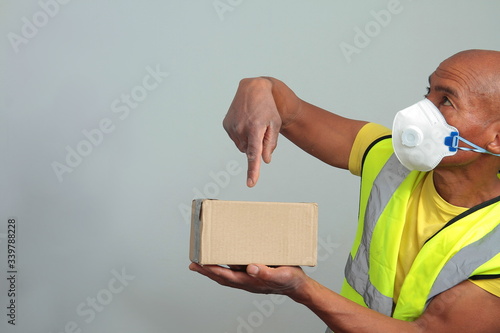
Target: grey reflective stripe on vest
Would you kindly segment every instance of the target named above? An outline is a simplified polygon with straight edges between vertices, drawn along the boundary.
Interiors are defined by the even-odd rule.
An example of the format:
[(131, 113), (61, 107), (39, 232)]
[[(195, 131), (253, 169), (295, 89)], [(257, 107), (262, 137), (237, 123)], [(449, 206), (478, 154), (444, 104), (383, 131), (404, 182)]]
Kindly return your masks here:
[(368, 273), (369, 269), (369, 251), (373, 232), (376, 224), (381, 214), (396, 190), (411, 171), (402, 166), (395, 155), (393, 154), (386, 163), (374, 181), (369, 197), (365, 213), (363, 234), (355, 258), (349, 255), (345, 270), (345, 277), (350, 286), (360, 294), (363, 298), (368, 307), (386, 315), (390, 316), (392, 312), (393, 300), (379, 292), (370, 282)]
[(497, 225), (495, 228), (482, 238), (464, 247), (449, 260), (440, 272), (434, 284), (428, 297), (427, 304), (436, 295), (447, 290), (461, 282), (468, 279), (476, 269), (496, 256), (500, 250), (500, 225)]

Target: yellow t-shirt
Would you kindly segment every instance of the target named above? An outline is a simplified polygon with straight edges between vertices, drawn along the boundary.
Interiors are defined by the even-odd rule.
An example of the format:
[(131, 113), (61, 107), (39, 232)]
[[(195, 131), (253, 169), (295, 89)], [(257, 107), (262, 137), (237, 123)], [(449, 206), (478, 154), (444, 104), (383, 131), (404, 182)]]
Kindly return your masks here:
[[(445, 201), (437, 192), (434, 186), (433, 179), (433, 173), (431, 170), (423, 179), (411, 195), (408, 205), (405, 224), (401, 241), (396, 273), (394, 296), (394, 301), (397, 302), (402, 285), (405, 278), (412, 265), (415, 258), (427, 239), (428, 239), (437, 232), (450, 220), (457, 215), (467, 210), (467, 208), (452, 205)], [(383, 136), (391, 134), (391, 131), (386, 127), (373, 123), (369, 123), (361, 129), (356, 138), (351, 151), (349, 162), (349, 170), (354, 174), (359, 176), (361, 173), (361, 166), (363, 155), (370, 144), (375, 140)], [(495, 279), (477, 280), (469, 280), (481, 288), (499, 297), (500, 297), (500, 278)]]

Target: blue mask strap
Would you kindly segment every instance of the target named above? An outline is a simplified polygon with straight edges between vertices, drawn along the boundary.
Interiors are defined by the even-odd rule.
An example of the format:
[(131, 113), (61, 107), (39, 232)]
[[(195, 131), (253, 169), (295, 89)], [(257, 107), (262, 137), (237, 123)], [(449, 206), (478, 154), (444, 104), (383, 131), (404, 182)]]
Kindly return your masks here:
[(479, 153), (484, 153), (496, 156), (500, 156), (500, 154), (496, 154), (492, 153), (481, 147), (480, 147), (473, 143), (457, 135), (456, 137), (461, 141), (475, 148), (461, 147), (455, 147), (458, 149), (466, 151), (471, 151)]

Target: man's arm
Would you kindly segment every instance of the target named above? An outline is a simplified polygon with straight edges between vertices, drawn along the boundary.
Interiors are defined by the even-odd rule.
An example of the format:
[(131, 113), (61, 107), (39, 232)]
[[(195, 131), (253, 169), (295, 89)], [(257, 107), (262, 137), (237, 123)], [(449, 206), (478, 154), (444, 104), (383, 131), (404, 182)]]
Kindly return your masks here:
[(347, 169), (350, 151), (357, 133), (366, 122), (354, 120), (342, 117), (308, 103), (297, 97), (293, 91), (282, 82), (273, 78), (267, 78), (242, 79), (235, 96), (223, 123), (225, 129), (240, 151), (246, 154), (248, 159), (248, 186), (254, 186), (257, 181), (259, 174), (261, 158), (268, 164), (271, 160), (271, 156), (277, 144), (278, 136), (280, 132), (295, 144), (310, 154), (333, 166)]
[(314, 281), (311, 281), (295, 300), (305, 305), (315, 313), (336, 333), (348, 332), (367, 333), (403, 333), (489, 333), (500, 332), (500, 298), (483, 290), (469, 281), (465, 281), (458, 285), (436, 296), (431, 302), (423, 314), (415, 322), (407, 322), (391, 318), (359, 305), (346, 299)]
[(421, 316), (414, 322), (407, 322), (389, 317), (359, 305), (345, 298), (323, 286), (314, 280), (306, 276), (299, 267), (284, 267), (272, 268), (262, 265), (249, 265), (245, 271), (236, 271), (217, 266), (202, 266), (192, 263), (190, 269), (198, 272), (212, 279), (222, 285), (245, 290), (256, 293), (273, 293), (287, 295), (295, 301), (305, 305), (317, 315), (336, 333), (458, 333), (462, 332), (473, 333), (496, 333), (500, 331), (500, 298), (487, 292), (467, 280), (462, 283), (435, 297)]

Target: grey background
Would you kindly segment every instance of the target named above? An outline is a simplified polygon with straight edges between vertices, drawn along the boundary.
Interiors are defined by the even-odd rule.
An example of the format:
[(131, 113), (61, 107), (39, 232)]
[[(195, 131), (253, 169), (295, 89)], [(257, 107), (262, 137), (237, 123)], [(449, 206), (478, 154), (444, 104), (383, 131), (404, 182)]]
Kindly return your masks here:
[[(345, 170), (336, 170), (310, 157), (281, 137), (271, 164), (263, 166), (259, 183), (253, 190), (245, 187), (246, 162), (220, 126), (241, 77), (268, 75), (283, 79), (302, 99), (348, 117), (376, 121), (390, 127), (395, 112), (423, 98), (428, 76), (441, 61), (459, 50), (473, 48), (500, 49), (499, 1), (419, 0), (354, 2), (340, 1), (129, 1), (22, 1), (0, 1), (1, 70), (0, 75), (0, 189), (0, 332), (207, 332), (323, 332), (325, 325), (304, 307), (289, 300), (228, 289), (189, 271), (187, 206), (194, 197), (205, 196), (234, 200), (318, 202), (320, 217), (319, 267), (305, 269), (310, 275), (337, 292), (341, 285), (345, 260), (351, 244), (357, 213), (358, 179)], [(17, 218), (16, 327), (7, 324), (7, 218)], [(112, 132), (103, 135), (74, 169), (59, 180), (52, 166), (54, 162), (65, 164), (67, 149), (85, 148), (85, 131), (93, 131), (104, 118), (114, 127)], [(128, 114), (113, 112), (113, 102), (134, 91), (141, 100)], [(140, 90), (149, 69), (167, 73), (152, 91)], [(346, 57), (340, 45), (357, 46), (358, 52)], [(398, 9), (383, 21), (379, 16), (392, 6)], [(22, 26), (37, 21), (37, 32)], [(21, 38), (31, 36), (15, 46), (13, 33)], [(363, 40), (357, 29), (372, 34)]]

